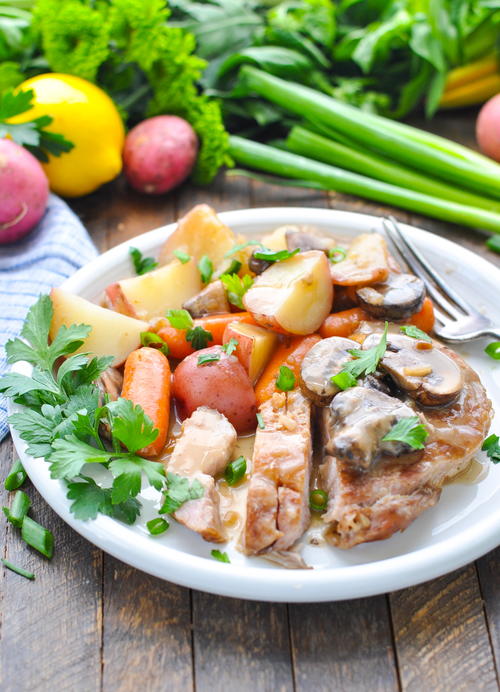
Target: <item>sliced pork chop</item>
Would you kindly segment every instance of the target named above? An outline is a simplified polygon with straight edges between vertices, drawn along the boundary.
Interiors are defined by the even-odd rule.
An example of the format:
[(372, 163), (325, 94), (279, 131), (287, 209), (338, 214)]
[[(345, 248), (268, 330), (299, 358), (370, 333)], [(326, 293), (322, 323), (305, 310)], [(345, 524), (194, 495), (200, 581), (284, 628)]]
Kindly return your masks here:
[(322, 409), (322, 427), (325, 456), (321, 471), (322, 487), (329, 493), (329, 504), (323, 519), (328, 525), (325, 535), (330, 543), (341, 548), (349, 548), (360, 543), (384, 539), (405, 528), (426, 509), (434, 505), (439, 499), (444, 482), (463, 470), (480, 447), (489, 427), (492, 413), (491, 404), (477, 374), (456, 354), (444, 347), (434, 344), (458, 366), (463, 378), (463, 386), (456, 400), (449, 405), (422, 408), (411, 398), (404, 402), (418, 412), (429, 432), (424, 450), (396, 458), (383, 456), (367, 470), (352, 465), (347, 459), (342, 460), (333, 456), (332, 422), (330, 409)]
[(277, 393), (260, 408), (265, 427), (257, 430), (254, 448), (252, 473), (247, 498), (247, 514), (242, 543), (247, 554), (256, 554), (268, 550), (282, 551), (291, 547), (302, 535), (309, 523), (309, 490), (312, 452), (311, 417), (311, 403), (297, 390), (286, 393)]
[(191, 416), (183, 422), (181, 434), (177, 441), (172, 454), (166, 465), (167, 471), (192, 480), (197, 479), (204, 487), (204, 495), (198, 499), (188, 500), (174, 514), (175, 519), (200, 535), (207, 541), (222, 542), (226, 540), (219, 513), (219, 498), (215, 485), (214, 476), (223, 471), (230, 459), (237, 439), (237, 433), (232, 425), (223, 414), (207, 407), (199, 407)]

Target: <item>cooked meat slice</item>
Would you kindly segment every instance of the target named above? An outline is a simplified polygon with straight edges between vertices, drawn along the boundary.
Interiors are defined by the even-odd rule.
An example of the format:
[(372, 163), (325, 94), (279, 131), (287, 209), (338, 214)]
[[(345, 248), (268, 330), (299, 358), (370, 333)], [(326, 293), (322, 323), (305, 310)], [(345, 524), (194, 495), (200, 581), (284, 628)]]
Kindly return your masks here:
[(385, 281), (389, 275), (388, 253), (385, 239), (380, 234), (371, 233), (358, 235), (350, 245), (344, 260), (331, 265), (331, 275), (334, 284), (347, 285), (367, 285)]
[(210, 283), (197, 294), (185, 302), (182, 307), (188, 311), (193, 318), (199, 318), (207, 315), (225, 313), (230, 312), (230, 307), (222, 281), (217, 280)]
[(347, 361), (352, 360), (352, 356), (347, 352), (351, 349), (359, 349), (359, 344), (353, 340), (341, 337), (330, 337), (320, 341), (312, 347), (303, 360), (300, 373), (300, 386), (303, 393), (315, 403), (322, 406), (328, 405), (339, 389), (331, 380), (331, 377), (339, 372)]
[(355, 468), (369, 468), (381, 455), (399, 456), (412, 450), (408, 445), (397, 441), (382, 441), (382, 439), (400, 419), (415, 416), (415, 411), (400, 400), (371, 388), (359, 386), (342, 391), (335, 396), (330, 406), (330, 419), (331, 431), (326, 451)]
[(123, 386), (123, 374), (116, 368), (112, 367), (108, 367), (100, 376), (98, 379), (97, 384), (102, 393), (108, 395), (110, 401), (115, 401), (120, 397)]
[[(429, 432), (429, 436), (421, 456), (415, 463), (408, 463), (408, 458), (397, 459), (385, 456), (375, 465), (367, 471), (355, 469), (347, 462), (327, 454), (321, 469), (322, 487), (329, 493), (328, 509), (322, 518), (328, 526), (325, 534), (329, 542), (341, 548), (349, 548), (360, 543), (388, 538), (397, 531), (404, 529), (426, 509), (437, 503), (444, 481), (464, 469), (480, 447), (489, 427), (492, 413), (491, 405), (477, 375), (458, 355), (446, 350), (447, 354), (462, 373), (463, 387), (457, 399), (451, 405), (426, 409), (420, 413)], [(323, 418), (322, 426), (327, 447), (331, 449), (331, 413), (329, 407), (321, 410)]]
[(196, 479), (203, 485), (205, 492), (201, 498), (187, 501), (174, 514), (176, 520), (198, 533), (208, 541), (221, 542), (226, 540), (219, 512), (219, 498), (215, 487), (214, 476), (222, 471), (230, 460), (237, 438), (236, 430), (220, 412), (206, 407), (199, 407), (191, 416), (183, 422), (181, 434), (177, 441), (172, 454), (166, 465), (168, 471), (192, 480)]
[[(392, 334), (388, 335), (388, 343), (386, 352), (380, 363), (379, 367), (390, 375), (400, 388), (404, 390), (421, 404), (427, 406), (433, 406), (447, 404), (456, 399), (462, 388), (463, 382), (461, 370), (453, 359), (453, 354), (449, 349), (434, 342), (432, 344), (400, 334)], [(363, 343), (363, 349), (370, 348), (378, 343), (379, 335), (369, 335)]]
[(379, 319), (390, 319), (399, 320), (406, 319), (420, 310), (423, 304), (426, 293), (425, 286), (422, 280), (414, 275), (402, 273), (391, 273), (384, 282), (362, 287), (356, 291), (359, 304), (370, 314)]
[(301, 536), (308, 525), (310, 516), (308, 503), (312, 448), (311, 423), (311, 403), (300, 391), (296, 390), (275, 397), (264, 403), (260, 409), (265, 427), (257, 430), (253, 456), (253, 465), (247, 499), (247, 515), (243, 538), (243, 546), (247, 554), (256, 554), (268, 550), (285, 550), (291, 547)]

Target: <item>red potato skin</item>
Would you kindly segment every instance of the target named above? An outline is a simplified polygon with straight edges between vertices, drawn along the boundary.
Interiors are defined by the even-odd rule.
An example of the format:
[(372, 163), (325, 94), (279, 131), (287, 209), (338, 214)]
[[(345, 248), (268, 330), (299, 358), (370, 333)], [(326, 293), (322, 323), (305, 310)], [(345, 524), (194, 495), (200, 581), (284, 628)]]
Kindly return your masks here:
[(476, 138), (480, 148), (483, 153), (496, 161), (500, 162), (500, 94), (497, 94), (487, 101), (482, 107), (479, 113), (476, 124)]
[[(219, 345), (194, 352), (188, 356), (179, 364), (174, 373), (172, 393), (176, 401), (178, 413), (183, 419), (189, 416), (200, 406), (207, 406), (218, 411), (227, 417), (239, 434), (255, 430), (256, 424), (257, 403), (254, 390), (245, 369), (234, 355), (228, 356)], [(198, 358), (204, 354), (215, 354), (220, 356), (220, 360), (198, 366)]]
[(174, 188), (184, 181), (191, 172), (196, 160), (198, 149), (198, 139), (191, 125), (186, 121), (176, 116), (160, 115), (143, 121), (133, 128), (126, 137), (123, 154), (124, 172), (129, 184), (138, 191), (148, 194), (157, 195), (162, 194)]
[(48, 180), (40, 164), (34, 156), (21, 146), (8, 139), (0, 139), (0, 244), (13, 242), (24, 236), (36, 225), (43, 215), (47, 204), (49, 189)]

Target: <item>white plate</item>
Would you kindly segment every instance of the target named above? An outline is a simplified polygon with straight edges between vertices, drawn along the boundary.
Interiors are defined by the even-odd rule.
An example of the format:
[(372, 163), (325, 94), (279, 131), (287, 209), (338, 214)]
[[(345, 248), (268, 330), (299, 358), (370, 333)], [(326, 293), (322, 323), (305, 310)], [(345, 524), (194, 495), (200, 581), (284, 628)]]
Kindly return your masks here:
[[(209, 556), (213, 545), (174, 522), (166, 534), (152, 539), (148, 534), (144, 523), (153, 516), (158, 494), (149, 488), (141, 496), (144, 508), (138, 523), (131, 527), (105, 516), (86, 522), (76, 520), (70, 512), (62, 483), (49, 478), (48, 465), (27, 455), (24, 444), (13, 429), (14, 443), (29, 476), (43, 497), (66, 522), (91, 542), (119, 559), (142, 570), (175, 583), (218, 594), (257, 600), (300, 602), (332, 601), (378, 594), (416, 584), (453, 570), (479, 557), (500, 543), (500, 466), (488, 465), (482, 481), (472, 484), (452, 484), (445, 487), (440, 502), (420, 517), (404, 532), (384, 541), (360, 546), (344, 551), (328, 546), (305, 545), (303, 555), (313, 570), (287, 570), (271, 565), (261, 558), (246, 558), (229, 545), (230, 565), (217, 562)], [(500, 271), (485, 260), (455, 244), (421, 230), (405, 226), (415, 243), (461, 293), (500, 324), (500, 314), (497, 301)], [(313, 224), (325, 231), (349, 236), (379, 228), (380, 218), (355, 213), (302, 208), (266, 208), (221, 213), (220, 218), (235, 231), (247, 234), (263, 234), (284, 223)], [(128, 247), (132, 244), (148, 255), (155, 254), (174, 224), (149, 232), (110, 250), (79, 271), (64, 284), (65, 289), (91, 300), (98, 300), (104, 288), (112, 282), (131, 274)], [(482, 352), (487, 341), (479, 340), (458, 350), (480, 374), (496, 409), (500, 413), (500, 366)], [(498, 414), (491, 430), (500, 430)]]

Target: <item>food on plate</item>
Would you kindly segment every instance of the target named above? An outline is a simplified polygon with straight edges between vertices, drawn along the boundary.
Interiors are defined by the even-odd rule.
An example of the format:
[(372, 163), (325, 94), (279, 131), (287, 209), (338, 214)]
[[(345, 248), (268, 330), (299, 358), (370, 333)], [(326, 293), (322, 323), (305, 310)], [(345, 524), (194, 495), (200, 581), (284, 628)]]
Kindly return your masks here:
[(476, 137), (480, 148), (484, 154), (495, 160), (500, 162), (500, 94), (496, 94), (483, 105), (479, 113), (476, 124)]
[(282, 262), (275, 262), (254, 280), (253, 286), (243, 295), (243, 304), (261, 326), (283, 333), (305, 335), (316, 331), (330, 312), (333, 300), (333, 287), (329, 271), (328, 260), (323, 252), (311, 251), (300, 253)]
[(174, 115), (159, 115), (142, 121), (129, 131), (125, 139), (123, 154), (124, 173), (130, 185), (139, 191), (149, 194), (162, 194), (176, 187), (189, 176), (195, 164), (198, 150), (198, 139), (192, 127), (186, 120)]
[(70, 293), (60, 288), (55, 288), (50, 292), (54, 312), (50, 328), (50, 338), (54, 339), (57, 333), (62, 326), (68, 327), (74, 323), (90, 325), (91, 332), (77, 352), (89, 353), (96, 356), (113, 356), (113, 365), (118, 366), (124, 363), (129, 354), (141, 345), (141, 333), (147, 331), (149, 327), (147, 322), (129, 317), (94, 304), (79, 296)]
[(35, 226), (44, 214), (48, 198), (48, 181), (38, 160), (24, 148), (9, 139), (0, 139), (0, 244), (13, 242), (21, 238)]
[[(100, 511), (133, 523), (138, 513), (142, 475), (164, 496), (157, 509), (212, 543), (232, 540), (245, 555), (265, 557), (286, 567), (306, 567), (297, 551), (321, 525), (328, 544), (343, 549), (386, 538), (403, 529), (438, 500), (444, 483), (465, 468), (488, 434), (492, 406), (476, 374), (460, 357), (431, 337), (434, 309), (420, 279), (402, 272), (381, 234), (363, 234), (352, 239), (335, 238), (308, 227), (283, 226), (257, 240), (237, 236), (203, 204), (187, 214), (161, 249), (165, 264), (154, 270), (156, 258), (141, 258), (141, 275), (122, 279), (105, 289), (102, 307), (59, 289), (52, 290), (53, 316), (42, 298), (23, 337), (36, 343), (36, 358), (22, 341), (7, 348), (10, 360), (29, 358), (39, 369), (33, 382), (7, 380), (0, 388), (28, 393), (27, 405), (38, 406), (31, 392), (43, 385), (45, 403), (68, 400), (59, 411), (53, 405), (38, 412), (46, 429), (45, 415), (67, 416), (61, 433), (40, 441), (27, 426), (20, 432), (50, 464), (52, 477), (67, 480), (74, 514), (89, 519)], [(112, 487), (101, 488), (85, 475), (85, 462), (103, 463), (113, 477)], [(42, 344), (31, 322), (46, 320), (52, 344)], [(490, 435), (487, 451), (491, 458), (496, 440)], [(51, 369), (56, 361), (60, 367), (54, 380)], [(50, 430), (62, 430), (58, 417)], [(87, 363), (86, 353), (99, 357)]]

